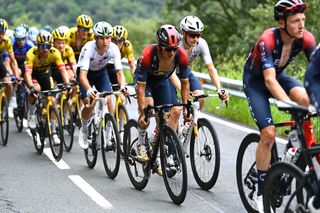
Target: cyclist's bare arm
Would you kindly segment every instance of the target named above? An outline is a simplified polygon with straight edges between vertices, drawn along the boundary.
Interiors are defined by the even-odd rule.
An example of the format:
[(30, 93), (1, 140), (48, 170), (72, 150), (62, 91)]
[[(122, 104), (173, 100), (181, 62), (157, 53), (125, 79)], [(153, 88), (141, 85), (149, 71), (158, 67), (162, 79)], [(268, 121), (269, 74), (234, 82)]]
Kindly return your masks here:
[(119, 84), (120, 88), (123, 88), (124, 87), (126, 83), (124, 75), (122, 70), (117, 70), (116, 72), (118, 84)]
[(62, 76), (64, 84), (65, 83), (69, 83), (69, 76), (67, 71), (65, 67), (66, 66), (61, 66), (59, 69), (60, 72)]
[(129, 64), (131, 76), (134, 76), (134, 72), (136, 65), (135, 67), (135, 62), (134, 61), (132, 62), (128, 62)]
[(290, 101), (290, 99), (284, 90), (279, 83), (276, 78), (276, 70), (273, 68), (268, 68), (263, 71), (264, 79), (266, 86), (269, 91), (275, 99), (283, 101)]
[(10, 53), (12, 54), (9, 54), (10, 58), (10, 65), (12, 69), (14, 76), (18, 78), (20, 77), (18, 66), (17, 62), (15, 58), (14, 53)]
[(80, 70), (79, 76), (79, 80), (82, 87), (83, 86), (86, 91), (87, 91), (92, 88), (91, 87), (90, 85), (87, 77), (88, 71), (84, 70)]

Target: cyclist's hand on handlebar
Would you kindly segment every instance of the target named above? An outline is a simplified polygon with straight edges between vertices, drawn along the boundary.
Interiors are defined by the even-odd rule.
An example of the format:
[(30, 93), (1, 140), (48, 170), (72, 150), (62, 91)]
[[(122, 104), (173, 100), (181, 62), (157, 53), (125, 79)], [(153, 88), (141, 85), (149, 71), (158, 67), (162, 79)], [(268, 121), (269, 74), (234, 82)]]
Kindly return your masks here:
[(129, 92), (127, 88), (128, 87), (123, 87), (119, 89), (121, 90), (120, 91), (124, 94), (122, 95), (129, 96)]
[(95, 89), (91, 88), (87, 91), (87, 96), (92, 99), (96, 99), (98, 97), (96, 95), (97, 91)]
[(150, 122), (146, 122), (145, 119), (145, 114), (144, 113), (140, 113), (138, 120), (138, 121), (140, 128), (145, 129), (148, 127), (149, 123)]
[(229, 101), (229, 93), (224, 89), (218, 89), (217, 92), (219, 96), (220, 99), (224, 101)]
[(30, 90), (30, 95), (36, 97), (37, 97), (38, 92), (34, 86), (32, 86), (28, 89)]
[(192, 118), (191, 119), (192, 116), (189, 109), (189, 112), (188, 109), (185, 107), (183, 107), (183, 117), (185, 121), (190, 122)]

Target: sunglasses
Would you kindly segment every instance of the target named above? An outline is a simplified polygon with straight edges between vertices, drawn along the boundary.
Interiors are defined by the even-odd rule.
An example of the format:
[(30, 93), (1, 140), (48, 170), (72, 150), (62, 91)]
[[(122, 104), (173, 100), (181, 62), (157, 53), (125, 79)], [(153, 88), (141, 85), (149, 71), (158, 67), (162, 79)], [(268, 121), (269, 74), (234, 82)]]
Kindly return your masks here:
[(196, 34), (188, 33), (189, 37), (194, 38), (200, 38), (201, 36), (201, 34)]
[(41, 49), (48, 49), (49, 50), (52, 46), (53, 45), (47, 44), (40, 44), (39, 47)]
[(27, 39), (25, 38), (15, 38), (16, 41), (25, 41)]
[(120, 37), (116, 37), (112, 38), (112, 41), (119, 43), (121, 43), (125, 41), (125, 38), (124, 37), (118, 38)]
[(167, 52), (169, 53), (172, 52), (176, 52), (178, 48), (176, 47), (164, 47), (163, 49)]
[(87, 32), (91, 29), (90, 28), (86, 28), (82, 27), (80, 28), (82, 32)]
[(307, 4), (301, 3), (296, 5), (295, 5), (291, 7), (286, 8), (284, 12), (291, 12), (293, 13), (302, 12), (307, 9)]

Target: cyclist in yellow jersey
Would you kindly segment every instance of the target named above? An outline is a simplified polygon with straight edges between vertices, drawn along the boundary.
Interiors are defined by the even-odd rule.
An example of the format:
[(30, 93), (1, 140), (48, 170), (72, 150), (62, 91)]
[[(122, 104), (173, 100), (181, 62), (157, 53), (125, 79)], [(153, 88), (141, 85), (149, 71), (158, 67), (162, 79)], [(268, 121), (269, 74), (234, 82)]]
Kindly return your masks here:
[[(126, 56), (128, 60), (128, 63), (130, 67), (130, 70), (132, 77), (135, 69), (135, 61), (133, 51), (133, 47), (131, 43), (128, 39), (128, 32), (126, 28), (120, 25), (117, 25), (113, 27), (113, 29), (112, 42), (116, 44), (119, 48), (120, 49), (121, 57), (122, 58)], [(109, 75), (110, 80), (112, 84), (116, 84), (116, 73), (114, 69), (114, 62), (110, 60), (107, 67)]]
[[(69, 79), (75, 79), (76, 73), (76, 62), (75, 55), (73, 50), (70, 46), (66, 44), (67, 34), (62, 27), (59, 27), (52, 32), (53, 40), (53, 46), (57, 49), (58, 49), (61, 54), (62, 59), (68, 72)], [(61, 75), (56, 64), (52, 64), (51, 70), (53, 79), (58, 83), (63, 83), (63, 80)]]
[(78, 16), (77, 21), (77, 26), (75, 27), (70, 28), (67, 37), (67, 44), (72, 47), (73, 51), (74, 51), (76, 60), (78, 61), (79, 56), (81, 49), (84, 45), (85, 43), (94, 39), (93, 31), (92, 31), (91, 27), (93, 26), (93, 22), (90, 16), (82, 14), (83, 15)]
[[(61, 73), (63, 79), (65, 83), (69, 83), (68, 75), (66, 71), (65, 66), (62, 60), (60, 52), (56, 48), (52, 47), (52, 34), (46, 31), (41, 31), (37, 37), (37, 46), (33, 47), (27, 52), (25, 64), (25, 76), (24, 76), (26, 83), (29, 88), (29, 93), (28, 100), (29, 104), (28, 113), (28, 124), (30, 128), (36, 128), (36, 124), (35, 109), (34, 105), (35, 103), (35, 98), (37, 94), (37, 91), (53, 89), (54, 86), (52, 77), (51, 76), (51, 66), (54, 62)], [(55, 120), (50, 121), (54, 127), (55, 125)], [(55, 143), (59, 142), (58, 138), (54, 139)], [(55, 105), (55, 100), (53, 97), (52, 101)]]
[[(5, 82), (9, 82), (11, 81), (10, 74), (13, 74), (14, 76), (19, 77), (17, 61), (16, 60), (14, 54), (11, 40), (5, 33), (8, 28), (8, 26), (7, 21), (1, 18), (0, 19), (0, 80)], [(10, 61), (13, 73), (10, 73), (5, 65), (4, 60), (5, 51), (7, 52), (10, 58)], [(12, 93), (13, 87), (12, 85), (8, 85), (6, 89), (6, 95), (9, 101), (9, 99)]]

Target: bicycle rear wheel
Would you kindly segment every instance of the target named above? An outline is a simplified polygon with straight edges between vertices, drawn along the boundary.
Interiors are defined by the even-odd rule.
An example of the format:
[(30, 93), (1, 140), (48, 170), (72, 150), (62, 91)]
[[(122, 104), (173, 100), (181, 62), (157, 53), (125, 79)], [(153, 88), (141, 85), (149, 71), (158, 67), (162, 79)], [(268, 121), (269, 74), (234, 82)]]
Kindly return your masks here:
[(14, 108), (13, 110), (15, 123), (18, 130), (18, 132), (22, 132), (23, 128), (23, 120), (24, 116), (25, 108), (24, 108), (26, 100), (26, 94), (25, 90), (23, 86), (18, 86), (16, 92), (17, 104), (17, 108)]
[(38, 154), (42, 154), (44, 147), (44, 143), (45, 137), (47, 133), (47, 124), (48, 126), (46, 119), (42, 119), (41, 113), (41, 109), (38, 108), (38, 106), (36, 106), (37, 125), (37, 128), (35, 129), (30, 129), (30, 131), (32, 135), (34, 145), (36, 150)]
[(120, 153), (123, 157), (124, 152), (123, 150), (124, 128), (127, 123), (129, 119), (128, 113), (124, 105), (119, 104), (118, 107), (118, 114), (116, 114), (115, 118), (117, 125), (118, 130), (119, 130), (120, 139), (120, 143), (119, 145), (120, 149)]
[[(63, 145), (64, 141), (63, 132), (63, 128), (61, 123), (61, 119), (58, 110), (53, 106), (52, 105), (49, 109), (49, 118), (47, 122), (48, 122), (48, 132), (49, 140), (51, 151), (53, 156), (56, 161), (60, 161), (62, 157), (63, 153)], [(51, 124), (55, 123), (55, 129), (53, 125)], [(50, 125), (49, 123), (50, 121)]]
[(241, 143), (237, 156), (236, 167), (236, 174), (238, 190), (243, 204), (247, 211), (251, 213), (258, 213), (258, 210), (255, 201), (257, 190), (258, 185), (257, 184), (258, 177), (257, 172), (255, 161), (256, 149), (258, 145), (260, 138), (259, 134), (251, 133), (245, 137)]
[[(105, 170), (110, 179), (114, 179), (117, 175), (119, 171), (120, 161), (119, 143), (120, 139), (115, 120), (111, 114), (107, 113), (105, 116), (103, 128), (101, 132), (101, 142), (102, 158)], [(108, 131), (110, 131), (110, 135), (108, 135)]]
[(89, 168), (94, 168), (96, 164), (98, 153), (98, 146), (97, 137), (94, 124), (94, 119), (91, 119), (90, 123), (88, 126), (88, 141), (89, 145), (88, 149), (85, 149), (84, 152), (86, 161)]
[(74, 135), (74, 131), (75, 127), (74, 126), (73, 117), (70, 104), (69, 103), (66, 99), (63, 104), (63, 111), (61, 111), (61, 116), (63, 123), (63, 128), (64, 144), (66, 151), (69, 152), (71, 151), (73, 144)]
[(307, 204), (312, 195), (314, 195), (314, 191), (310, 183), (310, 180), (307, 180), (303, 173), (301, 169), (295, 165), (282, 162), (277, 162), (271, 166), (271, 167), (268, 171), (265, 181), (263, 197), (264, 211), (268, 213), (272, 212), (271, 209), (275, 212), (307, 212)]
[(9, 131), (9, 123), (8, 108), (8, 104), (7, 100), (5, 96), (3, 96), (2, 99), (1, 112), (0, 123), (2, 143), (3, 146), (7, 146), (6, 145), (8, 141)]
[(151, 170), (147, 163), (143, 164), (137, 161), (137, 153), (138, 137), (139, 133), (138, 128), (138, 122), (132, 119), (130, 120), (129, 120), (125, 127), (124, 136), (124, 157), (126, 169), (130, 180), (134, 187), (139, 190), (143, 190), (146, 186), (148, 182), (150, 176), (150, 172)]
[[(187, 191), (187, 169), (186, 165), (184, 152), (180, 142), (174, 130), (168, 126), (165, 126), (163, 130), (163, 140), (160, 145), (160, 154), (162, 170), (164, 182), (169, 195), (172, 200), (175, 204), (180, 205), (185, 199)], [(176, 171), (174, 176), (171, 175), (172, 171)], [(169, 159), (173, 159), (172, 163), (169, 164)]]
[(202, 118), (198, 120), (198, 136), (195, 138), (194, 130), (192, 133), (190, 147), (190, 159), (192, 171), (195, 179), (198, 184), (202, 189), (207, 190), (211, 189), (215, 184), (219, 174), (220, 164), (220, 152), (219, 141), (216, 133), (214, 128), (207, 119)]

